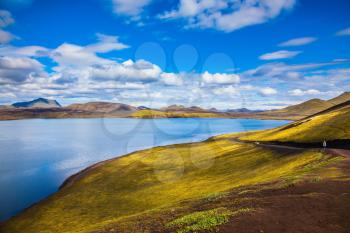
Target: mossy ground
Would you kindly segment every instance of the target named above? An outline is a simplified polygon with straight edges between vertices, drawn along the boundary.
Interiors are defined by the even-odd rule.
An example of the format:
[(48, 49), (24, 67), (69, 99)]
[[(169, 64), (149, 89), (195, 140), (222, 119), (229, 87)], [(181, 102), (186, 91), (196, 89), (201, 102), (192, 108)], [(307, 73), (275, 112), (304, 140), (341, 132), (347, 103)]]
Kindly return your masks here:
[(246, 213), (254, 210), (253, 209), (245, 208), (240, 209), (233, 212), (225, 208), (217, 208), (210, 210), (204, 211), (200, 211), (189, 214), (176, 219), (167, 224), (166, 227), (170, 229), (174, 232), (181, 233), (188, 233), (202, 231), (212, 231), (217, 230), (217, 227), (228, 222), (230, 217), (240, 214)]

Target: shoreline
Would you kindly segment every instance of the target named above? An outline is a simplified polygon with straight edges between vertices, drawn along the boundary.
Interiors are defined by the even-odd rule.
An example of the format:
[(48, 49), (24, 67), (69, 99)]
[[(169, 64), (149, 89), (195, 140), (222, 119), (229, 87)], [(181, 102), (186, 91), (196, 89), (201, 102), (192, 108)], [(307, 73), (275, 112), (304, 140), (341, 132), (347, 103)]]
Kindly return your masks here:
[[(4, 223), (18, 216), (29, 209), (47, 200), (60, 191), (73, 185), (77, 181), (81, 179), (91, 171), (97, 168), (106, 164), (132, 155), (144, 151), (161, 147), (172, 147), (180, 145), (186, 145), (206, 142), (207, 141), (215, 140), (215, 137), (220, 136), (228, 134), (227, 133), (209, 137), (209, 138), (196, 142), (179, 143), (152, 147), (146, 149), (138, 150), (133, 152), (109, 159), (98, 162), (91, 165), (71, 175), (65, 179), (55, 192), (44, 198), (36, 202), (25, 208), (16, 214), (12, 216), (7, 219), (0, 221), (0, 224)], [(322, 142), (314, 143), (307, 143), (273, 142), (263, 142), (247, 141), (233, 140), (233, 142), (240, 143), (244, 143), (253, 144), (257, 146), (264, 147), (268, 147), (271, 149), (281, 147), (290, 147), (293, 149), (299, 149), (303, 150), (314, 149), (323, 149), (319, 146)], [(331, 147), (330, 146), (325, 149), (331, 151), (334, 150), (340, 150), (350, 151), (350, 140), (337, 140), (333, 143), (344, 145), (348, 145), (346, 147), (340, 146)], [(333, 141), (329, 141), (329, 145), (332, 145)]]
[(78, 180), (83, 177), (89, 172), (94, 169), (104, 165), (105, 164), (126, 157), (130, 156), (135, 153), (140, 153), (140, 152), (161, 147), (170, 147), (178, 145), (183, 145), (204, 142), (211, 139), (213, 137), (209, 137), (209, 138), (201, 141), (195, 142), (179, 143), (160, 146), (156, 146), (145, 149), (138, 150), (130, 153), (115, 157), (95, 163), (82, 169), (79, 171), (67, 177), (61, 184), (57, 189), (56, 191), (47, 196), (42, 199), (35, 202), (21, 210), (16, 214), (13, 215), (6, 219), (2, 220), (0, 220), (0, 225), (14, 218), (31, 208), (45, 201), (63, 189), (69, 187), (74, 184), (74, 182)]

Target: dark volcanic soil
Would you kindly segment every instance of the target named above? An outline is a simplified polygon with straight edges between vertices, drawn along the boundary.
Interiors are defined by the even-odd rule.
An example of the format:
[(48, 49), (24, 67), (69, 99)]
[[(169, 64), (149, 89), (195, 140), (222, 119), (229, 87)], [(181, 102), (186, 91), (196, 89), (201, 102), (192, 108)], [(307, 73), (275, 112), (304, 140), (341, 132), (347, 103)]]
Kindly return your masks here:
[(268, 190), (251, 196), (251, 206), (258, 209), (256, 212), (234, 218), (227, 224), (221, 227), (220, 232), (230, 233), (234, 232), (251, 233), (260, 232), (277, 233), (284, 232), (297, 233), (301, 232), (310, 233), (350, 233), (350, 181), (327, 181), (329, 182), (311, 183), (307, 183), (279, 190)]
[[(350, 150), (328, 149), (327, 152), (336, 155), (341, 155), (348, 158), (337, 166), (344, 172), (344, 176), (334, 180), (323, 180), (312, 182), (301, 183), (284, 188), (266, 190), (243, 196), (249, 199), (249, 205), (258, 210), (249, 214), (239, 216), (234, 218), (227, 224), (221, 227), (219, 232), (226, 233), (231, 233), (235, 232), (242, 233), (279, 233), (283, 232), (292, 233), (350, 233)], [(231, 196), (234, 199), (238, 197)]]

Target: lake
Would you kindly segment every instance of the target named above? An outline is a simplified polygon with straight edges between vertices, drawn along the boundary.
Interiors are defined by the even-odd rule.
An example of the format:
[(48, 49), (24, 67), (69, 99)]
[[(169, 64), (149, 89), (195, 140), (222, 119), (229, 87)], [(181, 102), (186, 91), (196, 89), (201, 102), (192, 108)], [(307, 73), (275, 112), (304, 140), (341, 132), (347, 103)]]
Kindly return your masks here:
[(97, 162), (101, 161), (139, 150), (155, 146), (200, 141), (219, 134), (271, 128), (288, 123), (288, 121), (260, 120), (246, 119), (122, 119), (34, 119), (34, 120), (0, 121), (0, 220), (5, 220), (27, 207), (55, 192), (66, 178), (84, 168)]

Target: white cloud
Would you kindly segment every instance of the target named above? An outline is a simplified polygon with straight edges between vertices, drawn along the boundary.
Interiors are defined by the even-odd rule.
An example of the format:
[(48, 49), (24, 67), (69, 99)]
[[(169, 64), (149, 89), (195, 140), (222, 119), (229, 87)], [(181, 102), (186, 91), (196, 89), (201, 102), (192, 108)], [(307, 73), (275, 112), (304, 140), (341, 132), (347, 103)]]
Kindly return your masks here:
[(234, 74), (218, 73), (212, 74), (206, 71), (201, 76), (203, 83), (208, 84), (236, 84), (240, 82), (240, 78), (238, 75)]
[(113, 5), (113, 9), (116, 14), (124, 15), (129, 16), (136, 16), (140, 14), (143, 11), (144, 7), (151, 3), (151, 0), (112, 0)]
[(87, 66), (95, 64), (102, 64), (109, 63), (109, 61), (110, 60), (99, 57), (94, 53), (85, 49), (85, 47), (77, 45), (65, 43), (52, 51), (50, 57), (61, 66), (68, 67), (78, 67)]
[(6, 57), (5, 57), (0, 57), (0, 67), (4, 69), (23, 69), (42, 68), (42, 64), (41, 64), (37, 61), (33, 59), (27, 58)]
[(171, 73), (162, 73), (161, 76), (161, 78), (164, 84), (172, 86), (179, 86), (183, 85), (183, 77), (180, 76), (182, 75)]
[(11, 33), (3, 30), (1, 28), (0, 30), (0, 44), (5, 44), (13, 40), (14, 39), (18, 38), (17, 37)]
[(320, 63), (310, 63), (294, 65), (288, 65), (282, 62), (268, 63), (251, 70), (246, 71), (240, 74), (241, 78), (245, 81), (250, 80), (254, 78), (260, 80), (271, 81), (271, 79), (278, 79), (286, 81), (292, 81), (301, 80), (304, 75), (304, 72), (322, 68), (323, 67), (349, 63), (347, 60), (336, 60), (336, 61)]
[(188, 27), (211, 28), (227, 32), (231, 32), (244, 27), (264, 23), (280, 15), (283, 11), (292, 9), (295, 4), (295, 0), (249, 0), (237, 1), (231, 0), (227, 1), (223, 0), (181, 0), (177, 8), (177, 9), (167, 12), (160, 16), (161, 19), (173, 19), (182, 18), (187, 20)]
[(278, 45), (281, 47), (298, 46), (309, 44), (314, 42), (318, 39), (314, 37), (305, 37), (301, 38), (297, 38), (286, 41)]
[(47, 48), (39, 46), (28, 46), (18, 47), (12, 46), (6, 45), (8, 46), (4, 46), (0, 47), (0, 55), (19, 56), (37, 57), (38, 56), (47, 56), (49, 51)]
[(274, 89), (270, 87), (264, 87), (266, 88), (261, 88), (259, 91), (259, 92), (262, 96), (266, 96), (275, 95), (278, 93), (277, 90)]
[(238, 94), (239, 92), (239, 90), (235, 87), (230, 85), (230, 86), (223, 87), (217, 88), (214, 89), (213, 92), (215, 95), (222, 96), (233, 96)]
[(93, 65), (100, 65), (113, 64), (114, 62), (108, 59), (102, 58), (96, 55), (99, 53), (105, 53), (117, 50), (128, 48), (128, 46), (122, 43), (120, 43), (117, 36), (110, 36), (101, 34), (97, 34), (98, 42), (96, 43), (83, 46), (73, 44), (65, 43), (60, 46), (51, 52), (51, 58), (55, 61), (61, 66), (72, 67), (79, 67)]
[(30, 58), (26, 58), (14, 57), (4, 56), (6, 57), (0, 57), (0, 83), (15, 83), (22, 82), (34, 75), (37, 74), (42, 73), (43, 65), (39, 62), (35, 60)]
[(18, 38), (18, 37), (9, 32), (2, 29), (1, 28), (7, 27), (7, 26), (12, 24), (15, 22), (10, 12), (5, 10), (0, 10), (0, 44), (6, 44), (13, 40)]
[(89, 73), (90, 77), (94, 79), (107, 80), (109, 79), (114, 80), (122, 80), (132, 82), (134, 81), (139, 82), (147, 82), (156, 81), (159, 77), (162, 71), (158, 66), (149, 62), (143, 60), (139, 60), (135, 62), (131, 60), (128, 60), (122, 63), (113, 63), (109, 65), (101, 66), (96, 66), (91, 68)]
[(104, 35), (106, 34), (97, 33), (96, 35), (97, 37), (99, 42), (86, 46), (85, 49), (87, 51), (95, 53), (106, 53), (112, 51), (118, 50), (122, 50), (128, 48), (129, 48), (129, 46), (120, 42), (119, 43), (119, 38), (118, 36)]
[(350, 35), (350, 27), (348, 28), (346, 28), (337, 32), (336, 35), (339, 36), (346, 36)]
[(288, 91), (289, 95), (293, 96), (297, 96), (312, 95), (317, 95), (321, 94), (321, 92), (315, 89), (304, 90), (298, 89), (293, 89), (295, 90)]
[(5, 10), (0, 10), (0, 27), (5, 27), (14, 23), (15, 21), (12, 16), (10, 12)]
[(293, 58), (303, 52), (299, 51), (293, 51), (282, 50), (278, 51), (261, 55), (259, 58), (259, 59), (264, 60), (277, 60), (282, 59)]

